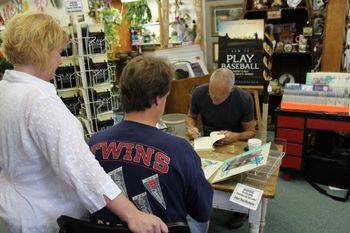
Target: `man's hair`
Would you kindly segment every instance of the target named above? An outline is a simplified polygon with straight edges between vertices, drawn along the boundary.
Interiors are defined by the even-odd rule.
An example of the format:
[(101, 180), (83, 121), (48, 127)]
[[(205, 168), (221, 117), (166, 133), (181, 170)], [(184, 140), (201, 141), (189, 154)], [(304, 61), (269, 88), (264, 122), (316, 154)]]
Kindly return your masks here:
[(173, 66), (168, 63), (165, 59), (157, 57), (147, 56), (138, 56), (130, 61), (124, 68), (121, 76), (120, 83), (121, 103), (125, 112), (139, 111), (143, 111), (148, 108), (153, 104), (157, 97), (164, 97), (170, 90), (171, 86), (171, 82), (175, 75)]
[(48, 67), (49, 53), (56, 48), (61, 46), (63, 47), (67, 44), (68, 37), (67, 33), (63, 30), (55, 19), (48, 14), (38, 11), (33, 11), (20, 14), (14, 17), (7, 23), (6, 28), (2, 35), (4, 52), (7, 58), (11, 64), (16, 65), (31, 64), (39, 68), (40, 71), (44, 71)]
[(223, 84), (227, 83), (228, 84), (232, 87), (234, 86), (235, 80), (235, 76), (233, 72), (230, 69), (226, 68), (220, 68), (213, 72), (213, 73), (210, 78), (210, 82), (214, 81), (219, 82)]

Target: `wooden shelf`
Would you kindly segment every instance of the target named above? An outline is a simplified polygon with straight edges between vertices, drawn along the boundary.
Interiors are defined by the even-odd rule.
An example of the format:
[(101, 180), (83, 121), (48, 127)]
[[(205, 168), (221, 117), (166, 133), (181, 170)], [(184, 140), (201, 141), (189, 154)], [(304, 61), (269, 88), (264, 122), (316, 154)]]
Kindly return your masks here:
[[(299, 7), (295, 8), (274, 8), (255, 10), (246, 10), (245, 14), (245, 18), (248, 19), (260, 19), (262, 18), (266, 20), (276, 21), (283, 20), (285, 23), (286, 19), (288, 21), (304, 21), (304, 22), (308, 21), (308, 17), (309, 17), (307, 8), (305, 7)], [(267, 14), (269, 12), (275, 11), (279, 11), (280, 9), (281, 13), (281, 18), (279, 19), (268, 19)]]
[(312, 56), (312, 53), (310, 51), (304, 52), (277, 52), (279, 51), (275, 52), (277, 51), (273, 52), (273, 56), (277, 56), (281, 55), (281, 56), (285, 55), (289, 55), (302, 56), (306, 55), (311, 56)]

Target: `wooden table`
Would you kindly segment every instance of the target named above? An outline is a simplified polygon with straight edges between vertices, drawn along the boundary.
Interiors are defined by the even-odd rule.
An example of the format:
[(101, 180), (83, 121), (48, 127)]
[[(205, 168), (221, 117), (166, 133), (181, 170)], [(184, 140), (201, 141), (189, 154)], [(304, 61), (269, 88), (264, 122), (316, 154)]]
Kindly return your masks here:
[[(249, 214), (250, 232), (253, 233), (263, 232), (264, 227), (266, 223), (265, 221), (266, 213), (267, 209), (268, 199), (274, 198), (277, 184), (279, 171), (279, 166), (272, 173), (272, 174), (268, 179), (266, 183), (262, 187), (263, 195), (256, 211), (244, 207), (229, 201), (229, 199), (237, 183), (240, 182), (240, 175), (237, 175), (230, 179), (212, 185), (214, 192), (213, 207), (237, 212), (245, 213)], [(231, 157), (235, 154), (239, 154), (243, 152), (244, 148), (247, 144), (246, 142), (236, 142), (231, 145), (223, 146), (219, 146), (214, 149), (216, 150), (212, 152), (204, 151), (197, 152), (200, 156), (204, 158), (223, 161), (224, 160)]]

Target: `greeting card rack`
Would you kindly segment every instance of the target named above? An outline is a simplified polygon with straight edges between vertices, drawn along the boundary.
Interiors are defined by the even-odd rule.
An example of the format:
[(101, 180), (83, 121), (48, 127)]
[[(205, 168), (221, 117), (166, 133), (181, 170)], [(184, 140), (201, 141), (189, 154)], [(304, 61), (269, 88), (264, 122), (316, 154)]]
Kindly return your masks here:
[(110, 65), (107, 58), (107, 53), (110, 47), (109, 41), (105, 39), (105, 33), (102, 25), (90, 25), (82, 23), (77, 23), (72, 26), (63, 28), (69, 35), (70, 39), (66, 48), (62, 53), (62, 63), (56, 71), (54, 82), (60, 96), (71, 112), (79, 118), (87, 131), (87, 137), (100, 130), (114, 125), (113, 119), (114, 111), (119, 108), (119, 99), (117, 94), (112, 90), (116, 89), (115, 84), (115, 67)]

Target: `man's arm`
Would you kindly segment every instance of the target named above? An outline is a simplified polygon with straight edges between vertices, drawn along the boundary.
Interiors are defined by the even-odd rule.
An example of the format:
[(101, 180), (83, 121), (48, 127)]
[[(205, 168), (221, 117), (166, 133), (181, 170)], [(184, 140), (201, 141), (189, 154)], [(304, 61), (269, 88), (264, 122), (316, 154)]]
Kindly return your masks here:
[(243, 131), (240, 135), (238, 140), (242, 141), (246, 141), (251, 138), (255, 137), (256, 132), (255, 128), (256, 124), (256, 121), (254, 120), (247, 122), (242, 122), (242, 125)]
[(199, 137), (200, 135), (198, 128), (198, 115), (190, 112), (189, 110), (188, 113), (186, 117), (186, 124), (188, 128), (187, 130), (187, 134), (190, 139), (193, 139)]
[(253, 121), (246, 122), (242, 122), (242, 129), (243, 131), (239, 133), (235, 132), (227, 131), (222, 131), (222, 132), (225, 136), (226, 137), (222, 139), (217, 142), (218, 145), (224, 145), (232, 143), (238, 141), (245, 141), (249, 139), (254, 137), (256, 132), (255, 128), (256, 122), (255, 120), (251, 120)]

